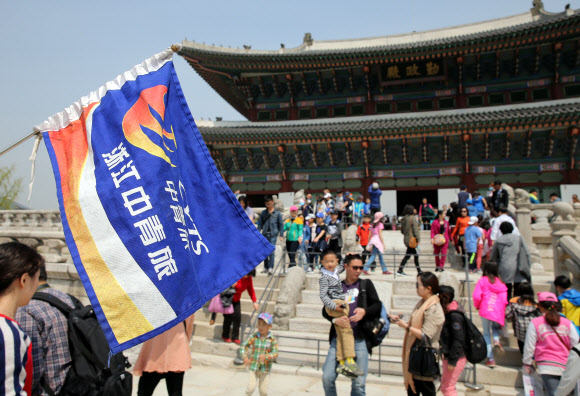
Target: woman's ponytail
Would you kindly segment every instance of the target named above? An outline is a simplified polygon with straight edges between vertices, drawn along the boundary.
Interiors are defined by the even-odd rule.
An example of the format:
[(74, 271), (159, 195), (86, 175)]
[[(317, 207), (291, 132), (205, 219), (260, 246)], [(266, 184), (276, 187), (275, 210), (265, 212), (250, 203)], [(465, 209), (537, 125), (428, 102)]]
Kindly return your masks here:
[(560, 317), (559, 313), (560, 303), (552, 301), (542, 301), (538, 303), (542, 307), (547, 310), (545, 317), (546, 322), (551, 326), (554, 327), (558, 326), (560, 323)]

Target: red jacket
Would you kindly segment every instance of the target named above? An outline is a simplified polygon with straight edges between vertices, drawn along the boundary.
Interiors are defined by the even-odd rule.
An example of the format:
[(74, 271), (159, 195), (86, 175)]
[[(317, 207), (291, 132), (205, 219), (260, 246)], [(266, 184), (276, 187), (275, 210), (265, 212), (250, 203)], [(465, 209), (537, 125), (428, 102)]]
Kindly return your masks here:
[(253, 285), (253, 280), (251, 276), (247, 276), (249, 277), (244, 277), (238, 281), (235, 285), (235, 289), (236, 291), (233, 298), (233, 302), (239, 302), (241, 298), (242, 293), (247, 290), (253, 302), (257, 302), (256, 296)]
[(365, 246), (368, 244), (370, 237), (371, 227), (371, 223), (364, 223), (358, 227), (356, 235), (359, 237), (359, 242), (361, 246)]

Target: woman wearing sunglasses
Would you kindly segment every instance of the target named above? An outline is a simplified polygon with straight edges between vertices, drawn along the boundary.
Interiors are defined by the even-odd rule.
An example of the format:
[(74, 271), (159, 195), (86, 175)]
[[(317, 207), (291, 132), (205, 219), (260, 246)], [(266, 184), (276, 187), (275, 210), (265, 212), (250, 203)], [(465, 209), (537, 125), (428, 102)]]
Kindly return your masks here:
[(469, 224), (469, 217), (467, 208), (460, 208), (460, 215), (456, 221), (456, 225), (452, 232), (452, 237), (454, 241), (456, 241), (456, 249), (461, 255), (465, 254), (464, 247), (464, 243), (463, 243), (465, 232)]
[(409, 323), (402, 320), (399, 315), (390, 317), (392, 322), (406, 330), (406, 335), (404, 339), (402, 356), (404, 380), (404, 384), (409, 396), (421, 395), (428, 396), (435, 396), (436, 392), (435, 387), (433, 382), (434, 378), (426, 377), (422, 377), (409, 373), (409, 356), (412, 345), (424, 335), (430, 339), (432, 347), (438, 349), (439, 338), (445, 321), (445, 316), (439, 298), (439, 284), (437, 276), (431, 272), (423, 272), (417, 278), (416, 286), (417, 288), (417, 293), (421, 299), (414, 308)]

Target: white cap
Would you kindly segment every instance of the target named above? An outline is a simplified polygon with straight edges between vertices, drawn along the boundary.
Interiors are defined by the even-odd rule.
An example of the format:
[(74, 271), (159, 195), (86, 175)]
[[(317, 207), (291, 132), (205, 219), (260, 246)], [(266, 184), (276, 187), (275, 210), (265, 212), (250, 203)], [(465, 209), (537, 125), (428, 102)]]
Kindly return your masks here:
[(324, 198), (330, 198), (333, 196), (329, 193), (326, 193), (324, 196)]
[(312, 214), (310, 214), (306, 216), (306, 220), (315, 219), (315, 216)]
[(468, 225), (472, 225), (478, 222), (478, 218), (474, 216), (471, 216)]
[(372, 188), (375, 190), (379, 188), (379, 184), (377, 182), (373, 182), (375, 183), (372, 183)]

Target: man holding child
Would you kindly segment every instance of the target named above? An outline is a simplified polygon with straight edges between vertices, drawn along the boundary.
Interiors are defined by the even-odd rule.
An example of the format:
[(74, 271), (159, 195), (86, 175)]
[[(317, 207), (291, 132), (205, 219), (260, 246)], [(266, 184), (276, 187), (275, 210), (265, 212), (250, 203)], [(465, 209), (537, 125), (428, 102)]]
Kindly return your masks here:
[[(381, 311), (382, 305), (373, 283), (369, 280), (359, 280), (363, 267), (363, 260), (359, 254), (348, 254), (345, 262), (346, 278), (341, 284), (348, 307), (349, 316), (334, 318), (323, 309), (322, 315), (334, 324), (330, 329), (329, 337), (330, 347), (323, 368), (323, 374), (322, 378), (324, 391), (326, 396), (333, 396), (337, 395), (335, 382), (338, 375), (337, 370), (339, 363), (337, 359), (337, 338), (335, 326), (346, 328), (351, 327), (353, 332), (357, 367), (365, 374), (352, 379), (352, 395), (359, 396), (365, 395), (366, 377), (368, 373), (368, 362), (371, 349), (362, 325), (366, 320), (378, 317)], [(363, 288), (366, 294), (363, 299)]]

